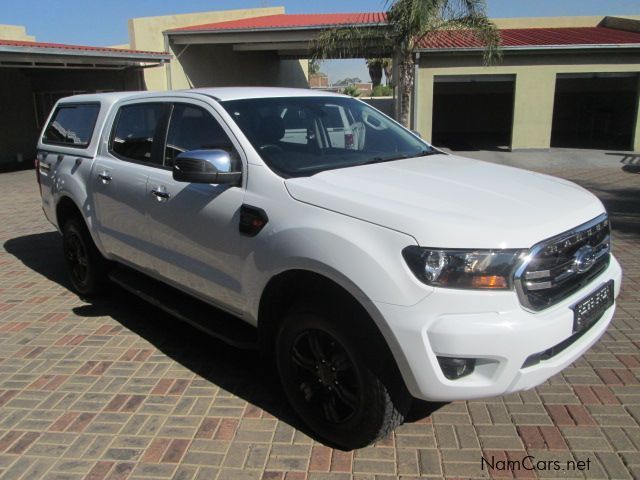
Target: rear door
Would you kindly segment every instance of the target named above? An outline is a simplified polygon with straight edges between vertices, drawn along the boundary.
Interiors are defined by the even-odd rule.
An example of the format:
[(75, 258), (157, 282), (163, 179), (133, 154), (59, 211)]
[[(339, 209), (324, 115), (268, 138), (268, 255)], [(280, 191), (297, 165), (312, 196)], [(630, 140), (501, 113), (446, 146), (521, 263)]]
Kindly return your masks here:
[(204, 149), (222, 149), (228, 151), (242, 169), (239, 145), (231, 136), (221, 120), (211, 106), (199, 101), (185, 99), (174, 104), (167, 133), (164, 160), (165, 169), (154, 169), (149, 175), (146, 198), (150, 251), (153, 255), (153, 269), (165, 280), (204, 299), (235, 311), (241, 311), (242, 301), (240, 278), (244, 261), (240, 253), (248, 239), (239, 234), (239, 217), (245, 190), (239, 186), (189, 183), (174, 181), (171, 170), (175, 157), (185, 151)]
[(116, 112), (112, 128), (108, 136), (108, 147), (102, 147), (94, 165), (91, 178), (98, 230), (105, 251), (119, 260), (142, 269), (151, 269), (150, 247), (146, 230), (146, 190), (147, 180), (151, 171), (162, 168), (162, 146), (170, 104), (161, 102), (138, 101), (121, 105)]

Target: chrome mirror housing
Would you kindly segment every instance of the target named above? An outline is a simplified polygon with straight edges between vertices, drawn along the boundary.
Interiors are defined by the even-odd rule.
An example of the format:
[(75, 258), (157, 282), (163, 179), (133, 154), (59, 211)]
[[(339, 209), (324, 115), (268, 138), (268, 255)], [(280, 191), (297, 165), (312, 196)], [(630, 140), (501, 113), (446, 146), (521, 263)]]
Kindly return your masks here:
[(176, 157), (173, 167), (173, 178), (177, 181), (193, 183), (224, 184), (238, 184), (242, 176), (242, 171), (234, 171), (234, 163), (230, 155), (227, 151), (218, 149), (210, 150), (194, 150), (181, 153)]

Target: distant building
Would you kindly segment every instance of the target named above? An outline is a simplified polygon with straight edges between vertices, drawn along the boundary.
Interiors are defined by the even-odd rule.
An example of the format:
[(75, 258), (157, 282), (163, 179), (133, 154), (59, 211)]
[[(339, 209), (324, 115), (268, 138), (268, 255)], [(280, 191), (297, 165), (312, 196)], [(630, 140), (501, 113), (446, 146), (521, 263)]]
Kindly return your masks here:
[(328, 77), (325, 73), (319, 72), (314, 74), (309, 74), (309, 87), (313, 89), (325, 89), (329, 87), (329, 81)]

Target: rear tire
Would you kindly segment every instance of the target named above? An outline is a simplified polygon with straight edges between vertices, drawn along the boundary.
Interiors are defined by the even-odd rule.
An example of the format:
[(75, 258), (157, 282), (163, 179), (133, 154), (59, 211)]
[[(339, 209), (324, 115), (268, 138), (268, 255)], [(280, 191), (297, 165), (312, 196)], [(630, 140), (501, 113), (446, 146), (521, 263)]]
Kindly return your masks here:
[(83, 220), (76, 215), (66, 220), (62, 228), (64, 257), (72, 287), (79, 295), (87, 297), (96, 295), (103, 291), (107, 282), (108, 262), (97, 249)]
[[(289, 402), (307, 426), (320, 437), (332, 445), (349, 450), (364, 447), (387, 435), (402, 423), (411, 399), (403, 384), (400, 388), (371, 366), (380, 363), (370, 357), (377, 352), (367, 352), (363, 345), (371, 342), (370, 330), (360, 331), (349, 318), (342, 318), (316, 302), (299, 304), (291, 309), (281, 324), (276, 340), (276, 362), (282, 385)], [(394, 370), (388, 364), (388, 373)]]

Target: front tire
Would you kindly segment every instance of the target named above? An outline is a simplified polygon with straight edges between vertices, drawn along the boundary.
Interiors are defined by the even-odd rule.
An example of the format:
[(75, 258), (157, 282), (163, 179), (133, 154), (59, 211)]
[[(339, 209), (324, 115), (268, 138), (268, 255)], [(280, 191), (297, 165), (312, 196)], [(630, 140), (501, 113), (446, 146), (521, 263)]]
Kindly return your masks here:
[(283, 321), (276, 339), (276, 362), (285, 394), (294, 409), (304, 422), (319, 436), (330, 444), (349, 450), (366, 446), (387, 435), (402, 423), (408, 404), (408, 392), (393, 386), (393, 382), (383, 380), (384, 376), (371, 367), (377, 363), (371, 356), (374, 352), (367, 352), (363, 345), (371, 341), (367, 331), (353, 331), (354, 324), (316, 304), (304, 303), (292, 308)]
[(79, 294), (87, 297), (96, 295), (105, 289), (107, 274), (107, 262), (97, 249), (83, 220), (75, 216), (67, 219), (62, 228), (63, 244), (63, 252), (71, 284), (74, 290)]

